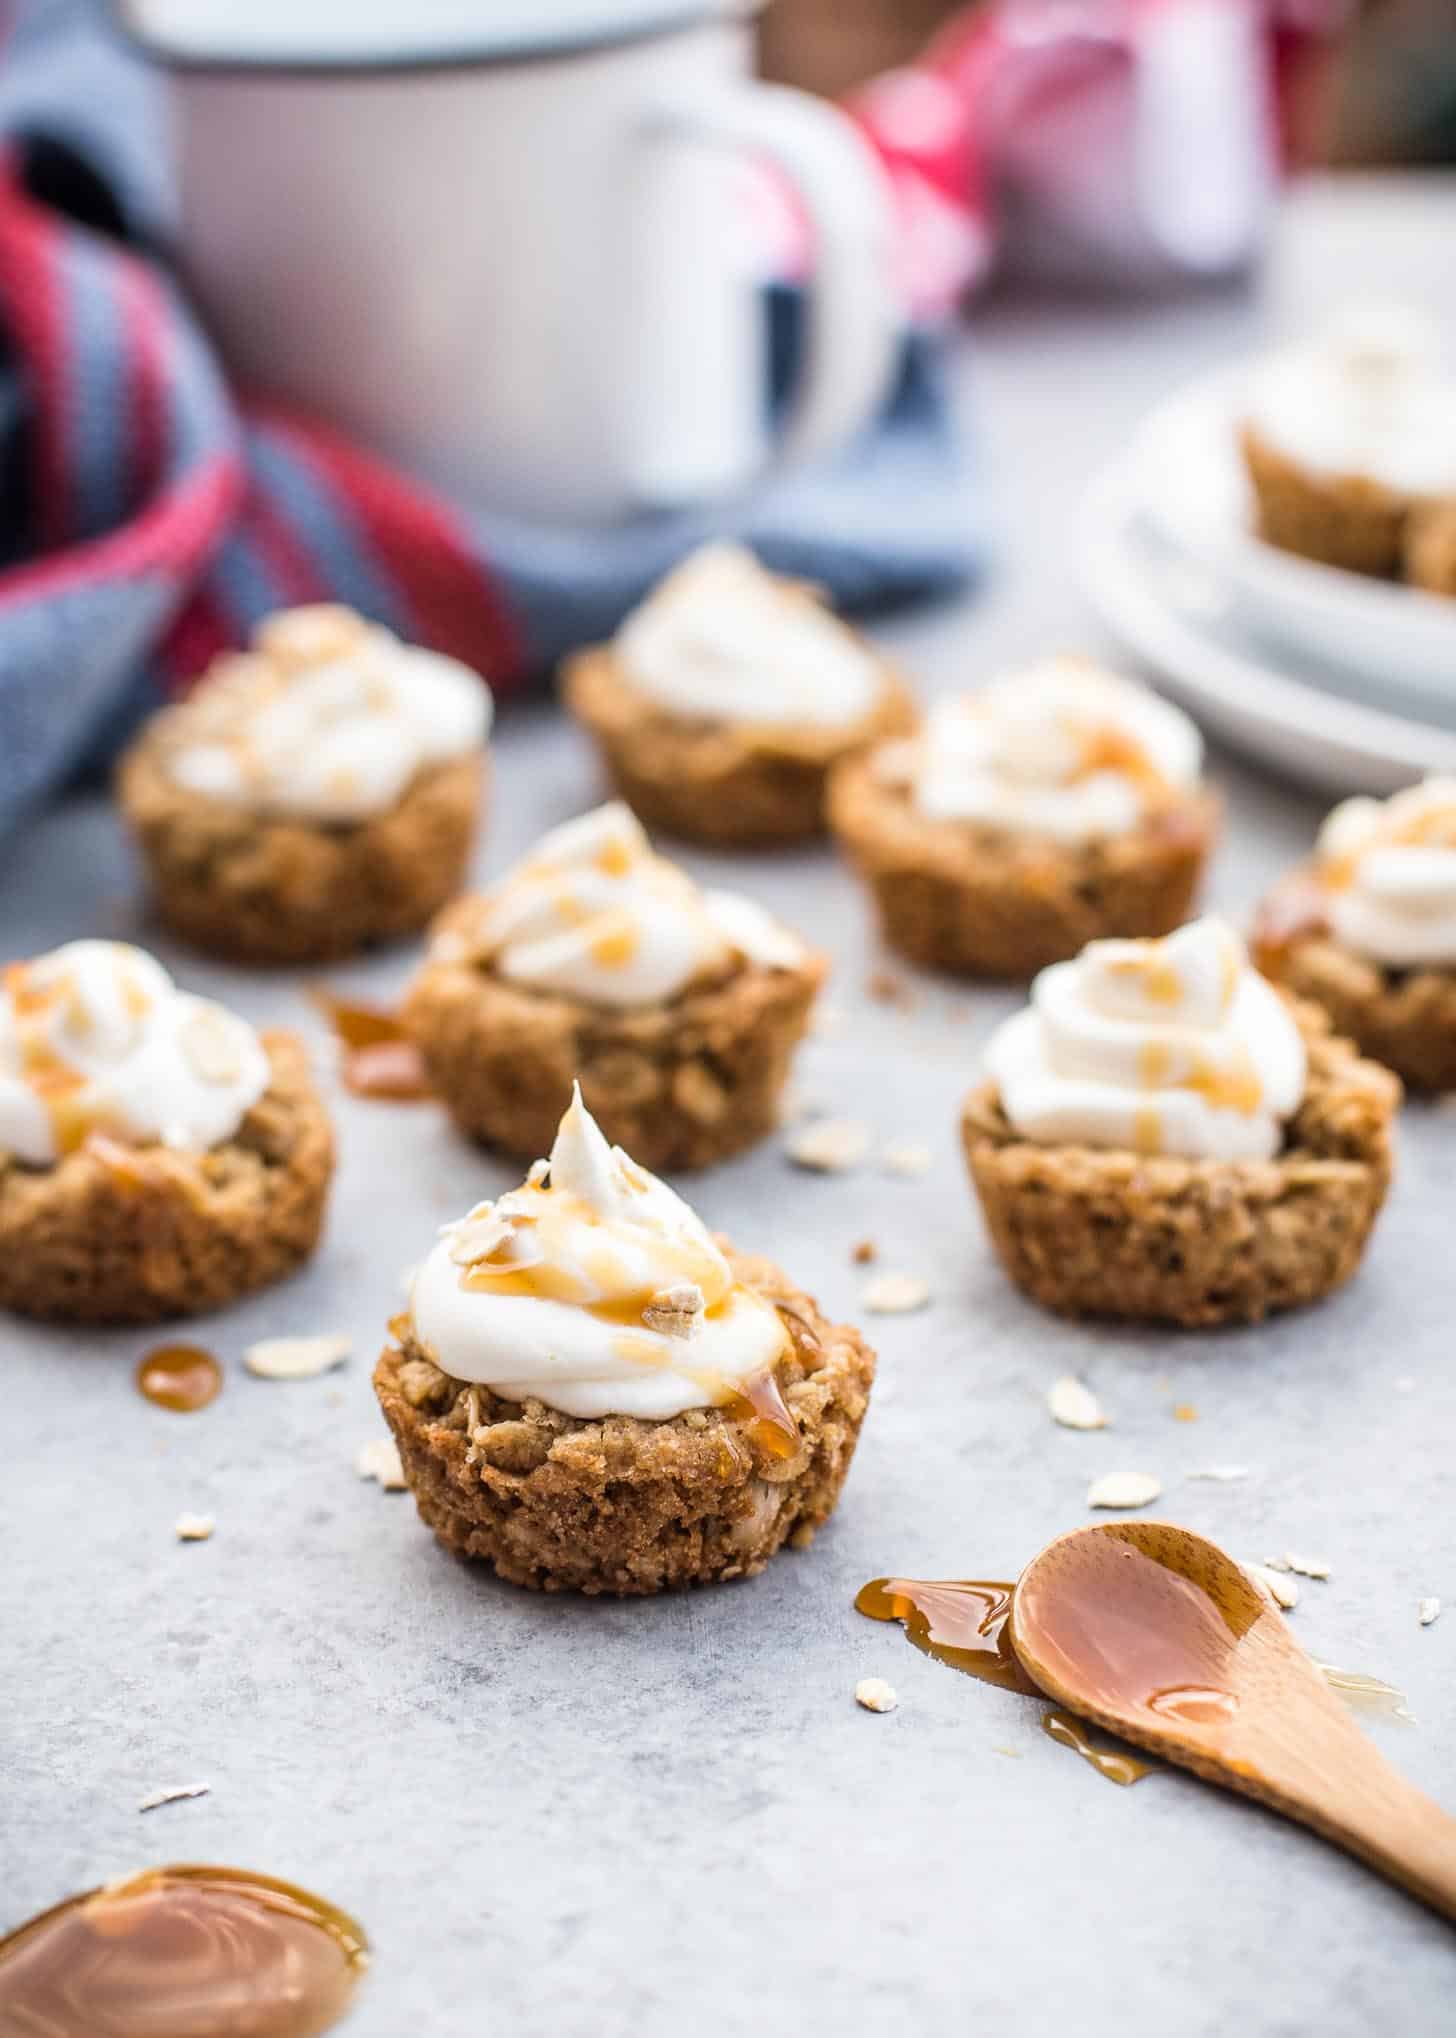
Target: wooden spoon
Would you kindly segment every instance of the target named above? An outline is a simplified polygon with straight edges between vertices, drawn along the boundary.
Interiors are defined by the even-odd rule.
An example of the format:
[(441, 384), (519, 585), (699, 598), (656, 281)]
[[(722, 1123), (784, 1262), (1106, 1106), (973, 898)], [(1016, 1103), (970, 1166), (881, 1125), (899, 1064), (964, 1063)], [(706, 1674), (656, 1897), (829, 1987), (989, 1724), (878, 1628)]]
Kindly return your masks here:
[(1267, 1594), (1232, 1557), (1207, 1540), (1171, 1524), (1131, 1520), (1081, 1528), (1054, 1541), (1026, 1567), (1015, 1589), (1009, 1624), (1016, 1653), (1036, 1683), (1057, 1701), (1123, 1738), (1308, 1825), (1449, 1917), (1456, 1918), (1456, 1822), (1397, 1773), (1362, 1731), (1297, 1642)]

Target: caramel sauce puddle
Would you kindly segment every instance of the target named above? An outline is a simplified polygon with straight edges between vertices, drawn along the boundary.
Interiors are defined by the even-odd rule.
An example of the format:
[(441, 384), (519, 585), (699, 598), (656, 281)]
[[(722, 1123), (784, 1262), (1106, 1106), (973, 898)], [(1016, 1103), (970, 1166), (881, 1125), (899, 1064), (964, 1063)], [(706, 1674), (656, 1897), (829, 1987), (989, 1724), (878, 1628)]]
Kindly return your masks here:
[(316, 2038), (343, 2017), (369, 1961), (368, 1944), (360, 1925), (337, 1907), (293, 1884), (231, 1867), (181, 1865), (153, 1868), (67, 1899), (0, 1939), (0, 2031), (36, 2038), (218, 2038)]
[(186, 1413), (195, 1412), (209, 1405), (223, 1389), (223, 1370), (216, 1356), (204, 1347), (190, 1344), (174, 1344), (157, 1347), (143, 1355), (136, 1368), (135, 1379), (138, 1390), (153, 1405), (175, 1412)]

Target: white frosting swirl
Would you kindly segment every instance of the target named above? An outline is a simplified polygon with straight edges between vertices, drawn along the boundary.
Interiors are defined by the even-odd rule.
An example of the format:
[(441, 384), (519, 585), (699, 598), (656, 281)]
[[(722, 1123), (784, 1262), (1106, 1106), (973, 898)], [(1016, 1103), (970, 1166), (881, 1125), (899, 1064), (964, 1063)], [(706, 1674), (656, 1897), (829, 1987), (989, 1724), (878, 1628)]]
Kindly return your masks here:
[(97, 1132), (135, 1143), (158, 1143), (178, 1149), (206, 1149), (231, 1136), (270, 1082), (270, 1066), (263, 1046), (250, 1025), (215, 1003), (178, 991), (162, 966), (138, 947), (101, 940), (80, 940), (29, 962), (11, 964), (0, 977), (0, 1150), (38, 1167), (52, 1164)]
[(785, 1329), (774, 1307), (735, 1279), (726, 1259), (694, 1212), (668, 1187), (606, 1141), (576, 1092), (559, 1128), (546, 1173), (538, 1162), (522, 1187), (476, 1209), (444, 1233), (415, 1277), (410, 1304), (415, 1334), (445, 1372), (518, 1402), (534, 1397), (569, 1415), (590, 1419), (615, 1414), (655, 1420), (723, 1402), (772, 1367), (786, 1344)]
[(996, 1030), (985, 1059), (1008, 1120), (1022, 1137), (1046, 1144), (1084, 1145), (1224, 1161), (1271, 1158), (1282, 1145), (1284, 1125), (1303, 1100), (1307, 1061), (1298, 1027), (1276, 991), (1250, 965), (1240, 940), (1224, 923), (1210, 918), (1190, 923), (1163, 941), (1094, 941), (1076, 960), (1048, 967), (1034, 981), (1031, 1006)]
[(1311, 341), (1274, 355), (1254, 372), (1245, 394), (1245, 417), (1263, 438), (1302, 465), (1329, 478), (1369, 478), (1398, 493), (1422, 496), (1456, 490), (1456, 385), (1441, 376), (1439, 333), (1421, 313), (1400, 304), (1355, 305)]
[(1382, 801), (1356, 797), (1338, 805), (1324, 823), (1316, 846), (1329, 926), (1340, 943), (1369, 960), (1390, 968), (1456, 966), (1456, 778), (1432, 778)]
[(632, 1007), (671, 998), (698, 977), (728, 969), (739, 959), (770, 968), (796, 968), (803, 959), (803, 945), (756, 903), (738, 894), (700, 889), (686, 873), (653, 852), (640, 824), (625, 803), (612, 802), (546, 834), (529, 856), (484, 897), (479, 919), (468, 939), (452, 928), (438, 938), (433, 954), (487, 960), (509, 981), (607, 1006)]
[(1123, 834), (1138, 826), (1150, 809), (1196, 787), (1202, 768), (1202, 740), (1190, 718), (1142, 685), (1083, 658), (1064, 653), (999, 678), (973, 693), (940, 701), (932, 710), (920, 738), (881, 751), (879, 767), (886, 779), (909, 783), (918, 810), (932, 819), (963, 821), (1074, 845)]
[(746, 548), (719, 542), (701, 548), (669, 574), (619, 628), (614, 649), (632, 685), (676, 714), (733, 722), (834, 727), (854, 723), (872, 711), (884, 687), (875, 657), (808, 587), (771, 575)]
[(479, 751), (489, 731), (493, 700), (482, 678), (455, 659), (408, 645), (347, 609), (323, 605), (282, 612), (260, 625), (251, 653), (223, 660), (189, 700), (167, 713), (167, 769), (175, 782), (193, 792), (269, 812), (337, 823), (361, 820), (395, 805), (419, 770)]

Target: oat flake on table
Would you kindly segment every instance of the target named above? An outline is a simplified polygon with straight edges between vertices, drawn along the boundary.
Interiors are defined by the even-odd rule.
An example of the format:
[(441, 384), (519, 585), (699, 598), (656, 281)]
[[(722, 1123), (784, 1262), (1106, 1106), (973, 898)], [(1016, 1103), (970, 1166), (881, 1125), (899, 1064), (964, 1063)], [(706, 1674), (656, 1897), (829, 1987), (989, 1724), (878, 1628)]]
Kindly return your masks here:
[(1092, 1391), (1082, 1382), (1070, 1374), (1057, 1380), (1048, 1391), (1046, 1401), (1050, 1414), (1059, 1425), (1081, 1431), (1090, 1431), (1109, 1426), (1109, 1421)]
[(904, 1178), (918, 1178), (928, 1173), (932, 1165), (932, 1155), (929, 1147), (919, 1142), (903, 1141), (887, 1145), (881, 1156), (881, 1166), (886, 1174)]
[(817, 1172), (834, 1173), (846, 1171), (860, 1164), (867, 1154), (870, 1143), (869, 1127), (858, 1121), (843, 1119), (821, 1119), (812, 1121), (795, 1132), (785, 1143), (785, 1152), (795, 1165)]
[(405, 1490), (407, 1485), (397, 1445), (391, 1437), (373, 1438), (359, 1448), (355, 1460), (355, 1469), (359, 1477), (366, 1480), (374, 1480), (386, 1491)]
[(137, 1809), (139, 1813), (145, 1813), (174, 1802), (198, 1798), (210, 1792), (210, 1785), (203, 1783), (167, 1787), (157, 1790), (138, 1802)]
[(174, 1523), (174, 1532), (177, 1539), (185, 1543), (209, 1540), (215, 1531), (215, 1518), (209, 1515), (183, 1512)]
[(869, 1677), (859, 1680), (854, 1688), (854, 1699), (863, 1709), (876, 1713), (888, 1713), (898, 1706), (898, 1695), (892, 1686), (883, 1678)]
[(886, 1314), (909, 1313), (925, 1307), (930, 1302), (930, 1287), (924, 1280), (912, 1275), (888, 1272), (867, 1283), (862, 1296), (863, 1307), (869, 1312)]
[(1289, 1575), (1267, 1565), (1248, 1563), (1244, 1567), (1267, 1591), (1281, 1609), (1285, 1611), (1292, 1610), (1298, 1603), (1300, 1595), (1299, 1587)]
[(1419, 1624), (1424, 1627), (1432, 1625), (1439, 1617), (1441, 1610), (1441, 1599), (1433, 1596), (1420, 1599), (1418, 1604), (1417, 1613)]
[(244, 1352), (244, 1366), (257, 1377), (273, 1380), (296, 1380), (316, 1377), (343, 1363), (349, 1356), (352, 1341), (344, 1334), (319, 1334), (268, 1338), (254, 1343)]
[(1087, 1492), (1087, 1504), (1090, 1509), (1133, 1510), (1147, 1505), (1160, 1496), (1163, 1490), (1161, 1481), (1154, 1475), (1136, 1472), (1108, 1473), (1092, 1483)]

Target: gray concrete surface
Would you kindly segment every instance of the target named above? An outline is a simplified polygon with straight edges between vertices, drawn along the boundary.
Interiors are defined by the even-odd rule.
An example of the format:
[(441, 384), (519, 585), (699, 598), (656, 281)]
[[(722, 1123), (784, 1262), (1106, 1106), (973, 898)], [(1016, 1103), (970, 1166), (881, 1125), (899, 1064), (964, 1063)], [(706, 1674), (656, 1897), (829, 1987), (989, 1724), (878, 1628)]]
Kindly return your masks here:
[[(1454, 1117), (1426, 1107), (1406, 1114), (1400, 1179), (1361, 1279), (1322, 1309), (1248, 1332), (1196, 1338), (1053, 1323), (1009, 1292), (987, 1254), (954, 1151), (955, 1106), (1007, 996), (925, 984), (908, 1012), (861, 995), (876, 953), (856, 888), (826, 851), (758, 863), (689, 859), (757, 892), (834, 952), (836, 1028), (808, 1043), (802, 1088), (935, 1153), (926, 1179), (804, 1178), (771, 1145), (691, 1187), (706, 1218), (778, 1257), (835, 1311), (853, 1315), (862, 1278), (848, 1251), (862, 1234), (934, 1287), (927, 1312), (875, 1322), (882, 1375), (841, 1512), (809, 1553), (785, 1553), (758, 1581), (646, 1604), (537, 1599), (461, 1567), (438, 1551), (408, 1502), (355, 1478), (353, 1453), (378, 1427), (367, 1374), (403, 1274), (444, 1219), (513, 1177), (452, 1139), (430, 1107), (337, 1103), (343, 1156), (327, 1243), (312, 1273), (198, 1327), (228, 1363), (225, 1393), (191, 1419), (150, 1409), (130, 1383), (146, 1334), (0, 1331), (0, 1930), (73, 1889), (152, 1860), (221, 1860), (301, 1879), (358, 1914), (377, 1957), (348, 2028), (352, 2037), (667, 2038), (777, 2032), (1302, 2038), (1451, 2030), (1456, 1951), (1450, 1929), (1310, 1837), (1170, 1771), (1118, 1791), (1041, 1736), (1035, 1705), (958, 1678), (852, 1611), (856, 1588), (876, 1573), (1009, 1576), (1051, 1536), (1084, 1520), (1087, 1481), (1112, 1468), (1157, 1471), (1167, 1490), (1158, 1510), (1255, 1559), (1292, 1546), (1325, 1555), (1334, 1569), (1291, 1617), (1313, 1653), (1402, 1683), (1418, 1720), (1371, 1729), (1416, 1782), (1456, 1807), (1456, 1570), (1451, 1526)], [(1064, 551), (1080, 486), (1152, 399), (1263, 328), (1266, 301), (1238, 294), (1171, 306), (988, 305), (965, 368), (1000, 528), (1000, 557), (981, 596), (881, 631), (932, 690), (1089, 632)], [(132, 872), (104, 807), (80, 801), (32, 829), (0, 867), (0, 937), (11, 954), (94, 930), (151, 940), (182, 976), (259, 1018), (315, 1026), (296, 982), (201, 966), (157, 938), (135, 906)], [(504, 717), (486, 873), (596, 789), (583, 744), (545, 710)], [(1308, 841), (1314, 807), (1222, 759), (1232, 818), (1212, 892), (1235, 912)], [(344, 1329), (356, 1346), (344, 1372), (297, 1386), (252, 1380), (239, 1354), (259, 1334)], [(1385, 208), (1364, 195), (1294, 209), (1274, 290), (1359, 215), (1377, 260), (1413, 201)], [(1115, 1423), (1095, 1436), (1054, 1429), (1041, 1397), (1069, 1369), (1093, 1383)], [(411, 967), (405, 952), (336, 975), (386, 995)], [(874, 1718), (850, 1698), (866, 1673), (897, 1686), (900, 1710)], [(159, 1786), (200, 1780), (211, 1794), (140, 1816), (136, 1801)], [(183, 1548), (171, 1535), (180, 1510), (215, 1514), (213, 1541)], [(1231, 1460), (1255, 1468), (1241, 1485), (1189, 1483), (1190, 1469)], [(1421, 1631), (1415, 1603), (1444, 1594), (1447, 1618)]]

